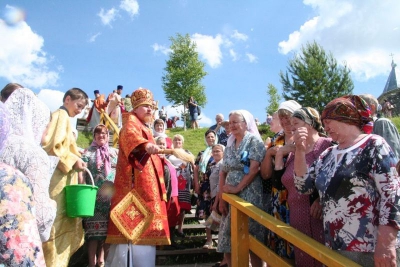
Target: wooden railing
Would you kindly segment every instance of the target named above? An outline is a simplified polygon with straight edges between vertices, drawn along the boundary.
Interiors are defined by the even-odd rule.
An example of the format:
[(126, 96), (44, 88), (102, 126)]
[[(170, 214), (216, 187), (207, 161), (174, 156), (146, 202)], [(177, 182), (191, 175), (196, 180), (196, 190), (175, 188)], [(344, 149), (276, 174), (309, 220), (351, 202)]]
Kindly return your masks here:
[(117, 147), (118, 145), (119, 137), (119, 133), (120, 131), (118, 127), (104, 110), (101, 110), (100, 117), (100, 123), (104, 123), (105, 126), (113, 131), (113, 147)]
[(293, 266), (293, 263), (277, 255), (275, 252), (268, 248), (254, 237), (249, 234), (248, 227), (249, 218), (253, 219), (289, 242), (299, 248), (327, 266), (344, 266), (348, 267), (355, 266), (361, 266), (356, 263), (332, 250), (320, 243), (270, 215), (258, 208), (235, 195), (223, 193), (223, 199), (229, 203), (231, 208), (231, 239), (232, 267), (238, 267), (249, 266), (249, 252), (250, 250), (257, 255), (270, 266)]

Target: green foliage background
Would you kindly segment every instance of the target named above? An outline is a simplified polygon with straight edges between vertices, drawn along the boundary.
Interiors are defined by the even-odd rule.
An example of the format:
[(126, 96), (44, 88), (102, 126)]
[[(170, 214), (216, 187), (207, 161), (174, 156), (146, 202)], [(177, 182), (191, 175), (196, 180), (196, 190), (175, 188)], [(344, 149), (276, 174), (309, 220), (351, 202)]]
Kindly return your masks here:
[(283, 96), (285, 100), (293, 99), (300, 103), (302, 106), (315, 108), (321, 113), (326, 104), (332, 100), (340, 96), (351, 94), (354, 87), (350, 74), (350, 70), (344, 61), (344, 66), (338, 65), (337, 61), (330, 52), (327, 53), (322, 47), (314, 41), (313, 43), (308, 43), (301, 48), (301, 53), (295, 55), (289, 60), (287, 70), (280, 72), (280, 77), (283, 88)]
[(207, 102), (207, 98), (205, 92), (205, 88), (201, 81), (208, 74), (204, 70), (205, 63), (200, 60), (196, 48), (196, 44), (192, 42), (189, 35), (176, 34), (176, 37), (170, 37), (171, 45), (170, 47), (171, 51), (169, 58), (166, 62), (166, 66), (164, 69), (164, 73), (162, 77), (162, 87), (164, 91), (166, 100), (175, 106), (182, 105), (184, 106), (184, 113), (186, 113), (186, 104), (190, 96), (193, 96), (198, 105), (204, 107)]

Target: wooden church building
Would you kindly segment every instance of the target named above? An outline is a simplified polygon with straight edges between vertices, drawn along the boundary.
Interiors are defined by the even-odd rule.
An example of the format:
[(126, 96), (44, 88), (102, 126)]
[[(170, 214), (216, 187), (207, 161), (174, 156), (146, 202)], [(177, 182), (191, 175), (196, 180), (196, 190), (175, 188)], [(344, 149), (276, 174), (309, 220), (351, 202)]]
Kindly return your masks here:
[(392, 58), (391, 68), (392, 66), (392, 68), (382, 94), (378, 97), (378, 101), (382, 106), (386, 98), (393, 106), (394, 104), (394, 110), (392, 110), (392, 115), (397, 117), (400, 113), (400, 88), (397, 83), (396, 75), (395, 71), (396, 65)]

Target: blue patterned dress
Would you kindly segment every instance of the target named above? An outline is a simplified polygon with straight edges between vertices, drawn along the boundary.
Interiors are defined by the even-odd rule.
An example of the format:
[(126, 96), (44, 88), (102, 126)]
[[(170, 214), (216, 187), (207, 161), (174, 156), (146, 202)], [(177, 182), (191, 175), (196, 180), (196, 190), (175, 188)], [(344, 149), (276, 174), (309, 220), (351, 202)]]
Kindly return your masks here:
[[(240, 161), (240, 153), (247, 150), (249, 159), (257, 161), (261, 163), (265, 155), (266, 150), (264, 144), (261, 139), (248, 132), (247, 131), (237, 150), (234, 143), (225, 149), (222, 167), (222, 170), (227, 173), (226, 180), (226, 184), (236, 186), (243, 179), (244, 173), (244, 165)], [(262, 196), (263, 192), (261, 176), (258, 174), (251, 183), (240, 192), (238, 196), (261, 209), (263, 208), (263, 198)], [(230, 211), (227, 216), (222, 217), (219, 234), (217, 251), (223, 253), (231, 253), (231, 226), (230, 222), (231, 218)], [(249, 230), (250, 234), (256, 237), (259, 241), (263, 242), (265, 235), (265, 228), (250, 218), (249, 225)]]

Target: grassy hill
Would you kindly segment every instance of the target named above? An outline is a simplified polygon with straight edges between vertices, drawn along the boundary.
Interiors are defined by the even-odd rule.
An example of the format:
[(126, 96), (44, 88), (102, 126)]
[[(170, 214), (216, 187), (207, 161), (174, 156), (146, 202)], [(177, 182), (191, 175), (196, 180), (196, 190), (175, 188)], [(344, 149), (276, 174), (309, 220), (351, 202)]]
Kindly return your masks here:
[[(205, 139), (204, 135), (208, 128), (194, 129), (188, 129), (185, 131), (181, 128), (168, 129), (167, 135), (172, 139), (174, 135), (179, 134), (184, 137), (184, 148), (190, 151), (196, 156), (200, 151), (204, 150), (206, 146)], [(79, 147), (83, 148), (87, 148), (91, 143), (93, 139), (91, 132), (82, 132), (80, 131), (78, 135), (77, 143)], [(259, 130), (263, 137), (263, 141), (268, 136), (272, 137), (274, 135), (269, 130), (269, 126), (261, 125), (263, 126), (259, 126)]]

